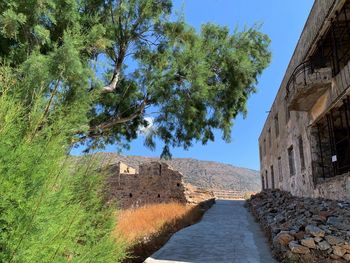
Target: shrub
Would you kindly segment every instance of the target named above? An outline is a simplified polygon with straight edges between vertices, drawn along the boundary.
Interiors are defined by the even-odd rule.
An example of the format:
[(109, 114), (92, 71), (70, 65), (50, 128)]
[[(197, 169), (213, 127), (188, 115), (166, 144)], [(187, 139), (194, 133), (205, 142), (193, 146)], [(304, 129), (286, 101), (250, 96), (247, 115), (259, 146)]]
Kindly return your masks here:
[(14, 91), (22, 88), (27, 83), (23, 80), (16, 80), (11, 69), (2, 63), (0, 67), (0, 189), (1, 196), (0, 203), (0, 262), (104, 262), (119, 262), (124, 257), (124, 244), (116, 244), (110, 233), (114, 225), (114, 219), (111, 209), (104, 206), (101, 196), (102, 176), (95, 173), (85, 165), (99, 160), (86, 160), (80, 164), (70, 165), (68, 153), (70, 148), (73, 128), (84, 121), (79, 115), (86, 102), (86, 96), (72, 96), (69, 103), (59, 102), (60, 97), (55, 95), (50, 98), (53, 93), (45, 94), (38, 92), (29, 100), (25, 100), (20, 96), (16, 96)]

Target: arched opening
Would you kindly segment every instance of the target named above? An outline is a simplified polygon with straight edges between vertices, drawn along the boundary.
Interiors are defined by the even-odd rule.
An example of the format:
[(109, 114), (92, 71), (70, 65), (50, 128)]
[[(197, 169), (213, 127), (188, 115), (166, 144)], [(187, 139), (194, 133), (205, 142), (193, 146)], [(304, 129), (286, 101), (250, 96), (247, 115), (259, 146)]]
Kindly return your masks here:
[(180, 187), (180, 183), (177, 183), (177, 187)]
[(158, 198), (160, 198), (160, 194), (158, 194)]
[(133, 194), (132, 196), (132, 193), (129, 193), (129, 197), (132, 198)]

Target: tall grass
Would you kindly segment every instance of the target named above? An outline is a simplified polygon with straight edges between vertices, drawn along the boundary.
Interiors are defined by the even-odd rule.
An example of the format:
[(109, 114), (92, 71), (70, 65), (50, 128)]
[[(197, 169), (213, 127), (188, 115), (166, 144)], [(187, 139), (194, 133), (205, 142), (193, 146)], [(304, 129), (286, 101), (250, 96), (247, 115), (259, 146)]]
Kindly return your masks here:
[(118, 221), (114, 231), (115, 238), (125, 240), (129, 248), (129, 258), (123, 262), (141, 262), (157, 250), (166, 243), (172, 234), (183, 228), (198, 222), (201, 218), (206, 208), (191, 205), (187, 205), (176, 203), (168, 203), (164, 204), (152, 204), (137, 208), (120, 211), (115, 215), (118, 217)]
[[(177, 203), (168, 203), (166, 204), (156, 204), (146, 205), (142, 207), (134, 209), (130, 209), (118, 212), (118, 223), (115, 230), (115, 235), (120, 235), (130, 244), (137, 242), (158, 233), (167, 224), (175, 223), (176, 219), (182, 218), (187, 215), (188, 216), (193, 216), (193, 214), (189, 215), (188, 213), (193, 209), (193, 207)], [(191, 221), (191, 218), (185, 218), (190, 221)]]
[(45, 94), (38, 92), (26, 101), (16, 95), (14, 91), (23, 88), (26, 82), (19, 82), (6, 66), (0, 65), (0, 223), (0, 262), (14, 262), (18, 263), (37, 262), (92, 262), (111, 263), (120, 262), (124, 255), (124, 246), (115, 242), (111, 235), (115, 223), (111, 210), (103, 204), (101, 194), (103, 177), (94, 173), (86, 164), (96, 161), (90, 159), (72, 167), (69, 162), (68, 152), (70, 148), (73, 130), (84, 121), (78, 116), (86, 103), (83, 96), (70, 96), (71, 100), (70, 104), (59, 103), (60, 97), (55, 95), (53, 100), (48, 99), (51, 94)]

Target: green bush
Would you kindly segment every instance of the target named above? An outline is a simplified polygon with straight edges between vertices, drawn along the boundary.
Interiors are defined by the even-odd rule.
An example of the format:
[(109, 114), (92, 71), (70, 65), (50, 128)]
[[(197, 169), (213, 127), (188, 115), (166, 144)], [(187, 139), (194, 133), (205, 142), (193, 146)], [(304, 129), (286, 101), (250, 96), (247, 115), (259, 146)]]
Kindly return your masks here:
[(116, 242), (111, 235), (114, 224), (113, 215), (111, 209), (104, 205), (101, 191), (103, 176), (96, 174), (87, 164), (91, 165), (99, 160), (83, 159), (73, 165), (68, 154), (73, 136), (72, 130), (85, 122), (80, 113), (87, 100), (85, 96), (70, 96), (70, 103), (61, 102), (63, 85), (59, 87), (59, 92), (53, 88), (49, 94), (37, 90), (28, 101), (24, 100), (22, 94), (18, 97), (14, 91), (19, 90), (29, 83), (24, 74), (22, 79), (18, 79), (11, 68), (3, 64), (0, 67), (0, 233), (0, 262), (104, 262), (120, 262), (124, 255), (124, 245)]

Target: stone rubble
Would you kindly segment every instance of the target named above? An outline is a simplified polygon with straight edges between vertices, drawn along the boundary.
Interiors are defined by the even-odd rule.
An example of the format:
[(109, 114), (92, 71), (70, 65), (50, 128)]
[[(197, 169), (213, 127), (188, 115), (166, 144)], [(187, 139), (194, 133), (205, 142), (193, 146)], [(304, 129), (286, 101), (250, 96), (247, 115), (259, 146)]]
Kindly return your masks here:
[(297, 197), (293, 196), (289, 193), (278, 190), (266, 190), (251, 197), (247, 202), (252, 213), (261, 224), (271, 243), (273, 252), (275, 257), (282, 262), (333, 263), (350, 262), (350, 202), (322, 199)]

